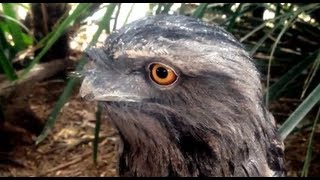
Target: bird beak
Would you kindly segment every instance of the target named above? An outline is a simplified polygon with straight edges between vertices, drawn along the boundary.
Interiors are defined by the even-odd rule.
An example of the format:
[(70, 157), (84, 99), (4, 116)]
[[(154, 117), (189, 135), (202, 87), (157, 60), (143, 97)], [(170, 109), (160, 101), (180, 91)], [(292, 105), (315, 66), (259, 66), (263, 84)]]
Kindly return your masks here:
[(90, 83), (87, 78), (85, 78), (82, 83), (80, 90), (80, 96), (86, 100), (91, 101), (95, 100), (96, 97), (94, 93), (92, 85)]
[(134, 102), (138, 102), (142, 101), (142, 97), (132, 93), (128, 88), (123, 87), (111, 88), (117, 83), (111, 82), (110, 82), (104, 85), (98, 84), (94, 82), (94, 77), (85, 77), (82, 83), (80, 90), (80, 96), (86, 100), (91, 101), (121, 101)]
[(95, 61), (89, 61), (84, 67), (85, 72), (84, 75), (85, 76), (80, 89), (80, 96), (86, 100), (91, 101), (129, 101), (140, 102), (145, 97), (145, 93), (139, 93), (139, 89), (144, 89), (140, 88), (143, 81), (140, 76), (136, 76), (130, 75), (124, 73), (120, 73), (109, 68), (107, 62), (108, 57), (106, 57), (102, 49), (90, 49), (86, 51), (89, 58)]

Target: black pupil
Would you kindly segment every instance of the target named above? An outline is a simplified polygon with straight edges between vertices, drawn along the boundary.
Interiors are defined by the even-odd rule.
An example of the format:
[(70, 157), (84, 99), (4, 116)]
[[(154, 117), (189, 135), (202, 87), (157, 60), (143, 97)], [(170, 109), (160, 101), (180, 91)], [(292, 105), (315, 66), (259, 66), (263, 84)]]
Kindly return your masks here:
[(159, 67), (156, 69), (156, 73), (159, 78), (163, 79), (167, 77), (168, 76), (168, 72), (165, 68), (161, 67)]

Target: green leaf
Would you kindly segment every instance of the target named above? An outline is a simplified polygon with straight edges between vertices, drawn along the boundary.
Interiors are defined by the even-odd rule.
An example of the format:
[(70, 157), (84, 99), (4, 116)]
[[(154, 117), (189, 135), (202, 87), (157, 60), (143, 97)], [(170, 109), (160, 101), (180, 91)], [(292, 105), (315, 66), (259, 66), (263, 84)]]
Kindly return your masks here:
[[(299, 14), (301, 14), (301, 13), (311, 9), (312, 10), (314, 10), (318, 7), (314, 8), (316, 7), (312, 4), (311, 5), (307, 5), (300, 8), (296, 11), (294, 11), (292, 15), (281, 31), (277, 37), (277, 38), (273, 46), (272, 47), (272, 51), (271, 51), (269, 60), (267, 78), (267, 89), (269, 89), (270, 79), (271, 64), (274, 54), (274, 53), (279, 42), (282, 37), (288, 28), (296, 21)], [(265, 100), (266, 105), (268, 106), (269, 102), (269, 91), (266, 91)], [(291, 6), (291, 9), (293, 9), (293, 6)], [(283, 18), (282, 20), (284, 20)]]
[(162, 9), (164, 3), (158, 3), (158, 5), (157, 9), (155, 13), (157, 15), (161, 13), (161, 9)]
[(95, 132), (95, 136), (93, 144), (93, 160), (96, 165), (97, 162), (98, 146), (99, 140), (99, 136), (101, 121), (102, 109), (100, 104), (98, 103), (97, 107), (96, 116), (96, 121)]
[(162, 14), (168, 14), (168, 13), (173, 5), (175, 3), (165, 3), (163, 6), (164, 8), (161, 13)]
[(90, 7), (89, 4), (83, 3), (84, 4), (79, 4), (72, 14), (62, 21), (60, 25), (55, 29), (53, 31), (52, 37), (50, 37), (45, 45), (38, 55), (35, 58), (22, 73), (21, 78), (24, 78), (27, 73), (31, 70), (33, 66), (39, 62), (40, 60), (45, 54), (52, 46), (65, 31), (71, 23), (72, 22), (79, 16), (80, 16), (82, 11), (84, 11)]
[(22, 37), (25, 44), (28, 45), (32, 45), (33, 43), (33, 39), (34, 41), (33, 37), (30, 36), (24, 33), (22, 33)]
[(3, 51), (9, 49), (13, 49), (11, 45), (7, 40), (5, 36), (6, 29), (7, 27), (5, 23), (1, 22), (0, 23), (0, 49)]
[[(36, 144), (38, 144), (44, 140), (47, 136), (54, 125), (60, 111), (63, 106), (68, 100), (71, 95), (73, 89), (78, 79), (74, 77), (70, 77), (70, 78), (62, 94), (59, 98), (58, 101), (54, 107), (53, 110), (49, 116), (49, 117), (43, 130), (36, 140)], [(96, 43), (103, 30), (109, 23), (109, 21), (104, 20), (111, 15), (110, 14), (107, 10), (102, 19), (99, 23), (99, 27), (95, 34), (94, 35), (88, 46), (91, 46)], [(86, 58), (82, 55), (78, 64), (76, 68), (76, 71), (81, 71), (83, 67), (86, 62)]]
[(309, 88), (310, 84), (315, 76), (315, 75), (318, 70), (320, 66), (320, 53), (319, 53), (312, 66), (308, 74), (308, 78), (307, 76), (303, 89), (301, 96), (301, 98), (303, 98), (305, 94), (306, 93), (308, 88)]
[(106, 31), (107, 32), (105, 33), (110, 34), (111, 30), (110, 32), (111, 27), (110, 26), (110, 22), (112, 18), (112, 15), (114, 11), (116, 6), (117, 6), (117, 3), (110, 3), (107, 8), (106, 13), (107, 15), (104, 17), (107, 18), (102, 20), (106, 21), (106, 27), (105, 25)]
[[(269, 98), (268, 96), (269, 102), (270, 102), (278, 98), (285, 89), (289, 83), (293, 81), (295, 79), (306, 69), (313, 63), (316, 57), (320, 55), (320, 48), (319, 50), (308, 57), (293, 67), (276, 82), (268, 89), (265, 90), (269, 92)], [(266, 95), (265, 98), (267, 98)]]
[(254, 34), (258, 31), (262, 29), (266, 26), (267, 23), (272, 22), (276, 22), (281, 20), (279, 19), (287, 19), (289, 17), (296, 16), (303, 12), (307, 12), (310, 13), (315, 10), (319, 8), (320, 6), (320, 4), (309, 4), (300, 8), (296, 11), (289, 11), (281, 15), (275, 17), (271, 19), (265, 21), (260, 25), (254, 29), (250, 32), (240, 39), (240, 42), (243, 42), (248, 38)]
[(4, 17), (2, 18), (6, 19), (6, 24), (5, 22), (6, 29), (2, 29), (5, 31), (9, 32), (9, 27), (7, 27), (11, 24), (7, 22), (9, 21), (13, 23), (14, 23), (22, 28), (31, 36), (32, 36), (32, 32), (22, 23), (16, 19), (13, 18), (9, 16), (0, 14), (0, 17)]
[(208, 3), (200, 3), (200, 4), (192, 15), (193, 17), (201, 19), (204, 15), (205, 12), (208, 5)]
[[(20, 51), (26, 48), (28, 46), (23, 42), (22, 33), (20, 26), (13, 22), (6, 19), (7, 24), (8, 22), (8, 27), (10, 31), (11, 36), (12, 34), (13, 41), (15, 45), (13, 46), (18, 50), (16, 51)], [(17, 19), (16, 16), (14, 8), (14, 4), (10, 3), (2, 3), (3, 12), (7, 17), (11, 17), (13, 19)]]
[(235, 24), (237, 18), (240, 17), (240, 11), (242, 10), (242, 6), (245, 4), (241, 3), (240, 3), (235, 12), (231, 18), (229, 24), (227, 28), (227, 31), (231, 31), (231, 30)]
[(307, 151), (303, 167), (301, 174), (301, 177), (306, 177), (308, 176), (309, 168), (311, 163), (313, 142), (314, 133), (315, 133), (319, 118), (320, 112), (320, 108), (319, 108), (313, 125), (311, 133), (309, 139)]
[(18, 78), (13, 67), (11, 63), (7, 58), (3, 52), (3, 51), (0, 50), (0, 64), (2, 68), (5, 73), (5, 74), (9, 80), (16, 80)]
[[(267, 77), (267, 90), (269, 87), (270, 82), (270, 78), (271, 64), (273, 59), (274, 53), (279, 42), (282, 37), (288, 28), (293, 22), (295, 19), (295, 17), (291, 17), (289, 21), (286, 26), (285, 25), (279, 34), (278, 34), (277, 38), (272, 47), (272, 49), (270, 55), (268, 66)], [(266, 106), (270, 105), (269, 104), (269, 93), (270, 92), (266, 91), (266, 99), (265, 97)]]
[(253, 55), (265, 41), (275, 30), (279, 28), (282, 24), (281, 22), (277, 21), (276, 25), (272, 28), (266, 33), (265, 34), (257, 43), (250, 51), (250, 55)]
[(320, 100), (320, 82), (318, 85), (309, 95), (299, 106), (282, 125), (279, 130), (281, 138), (284, 139), (285, 139), (297, 125), (305, 116)]

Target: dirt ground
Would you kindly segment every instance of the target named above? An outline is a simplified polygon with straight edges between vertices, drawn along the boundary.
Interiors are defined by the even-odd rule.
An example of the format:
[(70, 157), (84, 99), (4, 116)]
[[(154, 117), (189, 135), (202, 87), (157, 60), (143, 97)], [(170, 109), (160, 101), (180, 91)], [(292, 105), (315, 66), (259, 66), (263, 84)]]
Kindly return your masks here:
[[(9, 157), (7, 154), (1, 155), (10, 158), (5, 164), (0, 162), (0, 176), (116, 176), (116, 149), (119, 139), (116, 132), (107, 121), (105, 116), (101, 127), (97, 165), (93, 163), (93, 154), (92, 141), (94, 137), (95, 117), (95, 103), (82, 100), (78, 94), (78, 89), (77, 87), (72, 96), (64, 106), (52, 131), (46, 139), (41, 143), (38, 146), (34, 145), (35, 136), (31, 137), (31, 141), (21, 138), (17, 140), (19, 143), (15, 142), (17, 145), (10, 152)], [(55, 79), (36, 84), (33, 88), (32, 93), (27, 96), (25, 100), (27, 101), (31, 109), (40, 120), (45, 121), (50, 113), (57, 99), (62, 92), (65, 85), (65, 81)], [(286, 145), (286, 162), (289, 176), (299, 176), (303, 165), (309, 135), (309, 131), (297, 133), (289, 136), (285, 143)], [(318, 130), (315, 139), (313, 158), (309, 174), (311, 176), (320, 176), (319, 156), (320, 152), (320, 135)], [(18, 114), (14, 114), (22, 120), (26, 118), (25, 116)], [(24, 141), (23, 145), (19, 142)]]
[[(52, 131), (46, 139), (37, 146), (32, 143), (21, 144), (13, 149), (10, 154), (15, 162), (8, 163), (4, 165), (0, 165), (0, 176), (116, 176), (116, 162), (115, 149), (118, 138), (115, 131), (108, 125), (107, 121), (103, 121), (101, 125), (98, 156), (98, 160), (96, 166), (93, 162), (93, 151), (92, 142), (94, 138), (95, 116), (95, 110), (96, 104), (92, 102), (83, 101), (76, 90), (70, 99), (64, 106), (56, 122)], [(53, 80), (42, 83), (36, 84), (32, 92), (28, 97), (28, 101), (32, 110), (41, 120), (45, 120), (51, 112), (54, 104), (63, 90), (65, 83), (63, 80)], [(35, 135), (31, 138), (35, 141)]]

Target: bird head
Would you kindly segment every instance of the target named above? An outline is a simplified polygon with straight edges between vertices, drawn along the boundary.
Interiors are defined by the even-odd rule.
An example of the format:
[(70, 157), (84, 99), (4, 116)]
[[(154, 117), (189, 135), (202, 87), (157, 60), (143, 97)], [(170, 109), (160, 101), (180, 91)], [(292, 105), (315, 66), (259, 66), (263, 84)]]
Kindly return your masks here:
[(238, 41), (231, 35), (218, 26), (204, 23), (188, 17), (160, 15), (153, 17), (148, 17), (132, 23), (110, 35), (102, 48), (88, 48), (86, 52), (91, 62), (87, 65), (86, 75), (79, 93), (88, 100), (94, 100), (108, 102), (129, 102), (162, 104), (175, 109), (193, 107), (212, 107), (214, 103), (218, 104), (225, 101), (233, 104), (248, 100), (255, 101), (260, 101), (259, 96), (261, 86), (257, 72), (249, 56)]
[[(99, 48), (90, 48), (86, 50), (89, 60), (80, 92), (81, 96), (88, 100), (94, 100), (102, 102), (114, 125), (118, 129), (125, 144), (136, 150), (140, 147), (153, 151), (151, 147), (163, 147), (161, 153), (168, 155), (162, 158), (167, 159), (170, 154), (181, 154), (192, 162), (199, 156), (210, 161), (210, 166), (218, 172), (218, 161), (223, 168), (222, 162), (225, 158), (226, 167), (241, 165), (242, 161), (249, 161), (250, 157), (255, 157), (252, 163), (258, 170), (267, 169), (265, 165), (259, 165), (258, 161), (267, 163), (267, 153), (270, 141), (277, 138), (273, 119), (264, 106), (262, 100), (261, 86), (258, 73), (249, 55), (235, 37), (217, 25), (205, 23), (186, 16), (159, 15), (141, 19), (127, 25), (108, 36), (103, 47)], [(168, 152), (169, 147), (177, 148), (181, 152)], [(200, 168), (190, 174), (194, 175), (205, 172)], [(189, 174), (186, 166), (185, 173), (182, 169), (176, 174)], [(258, 171), (250, 173), (257, 176)]]

